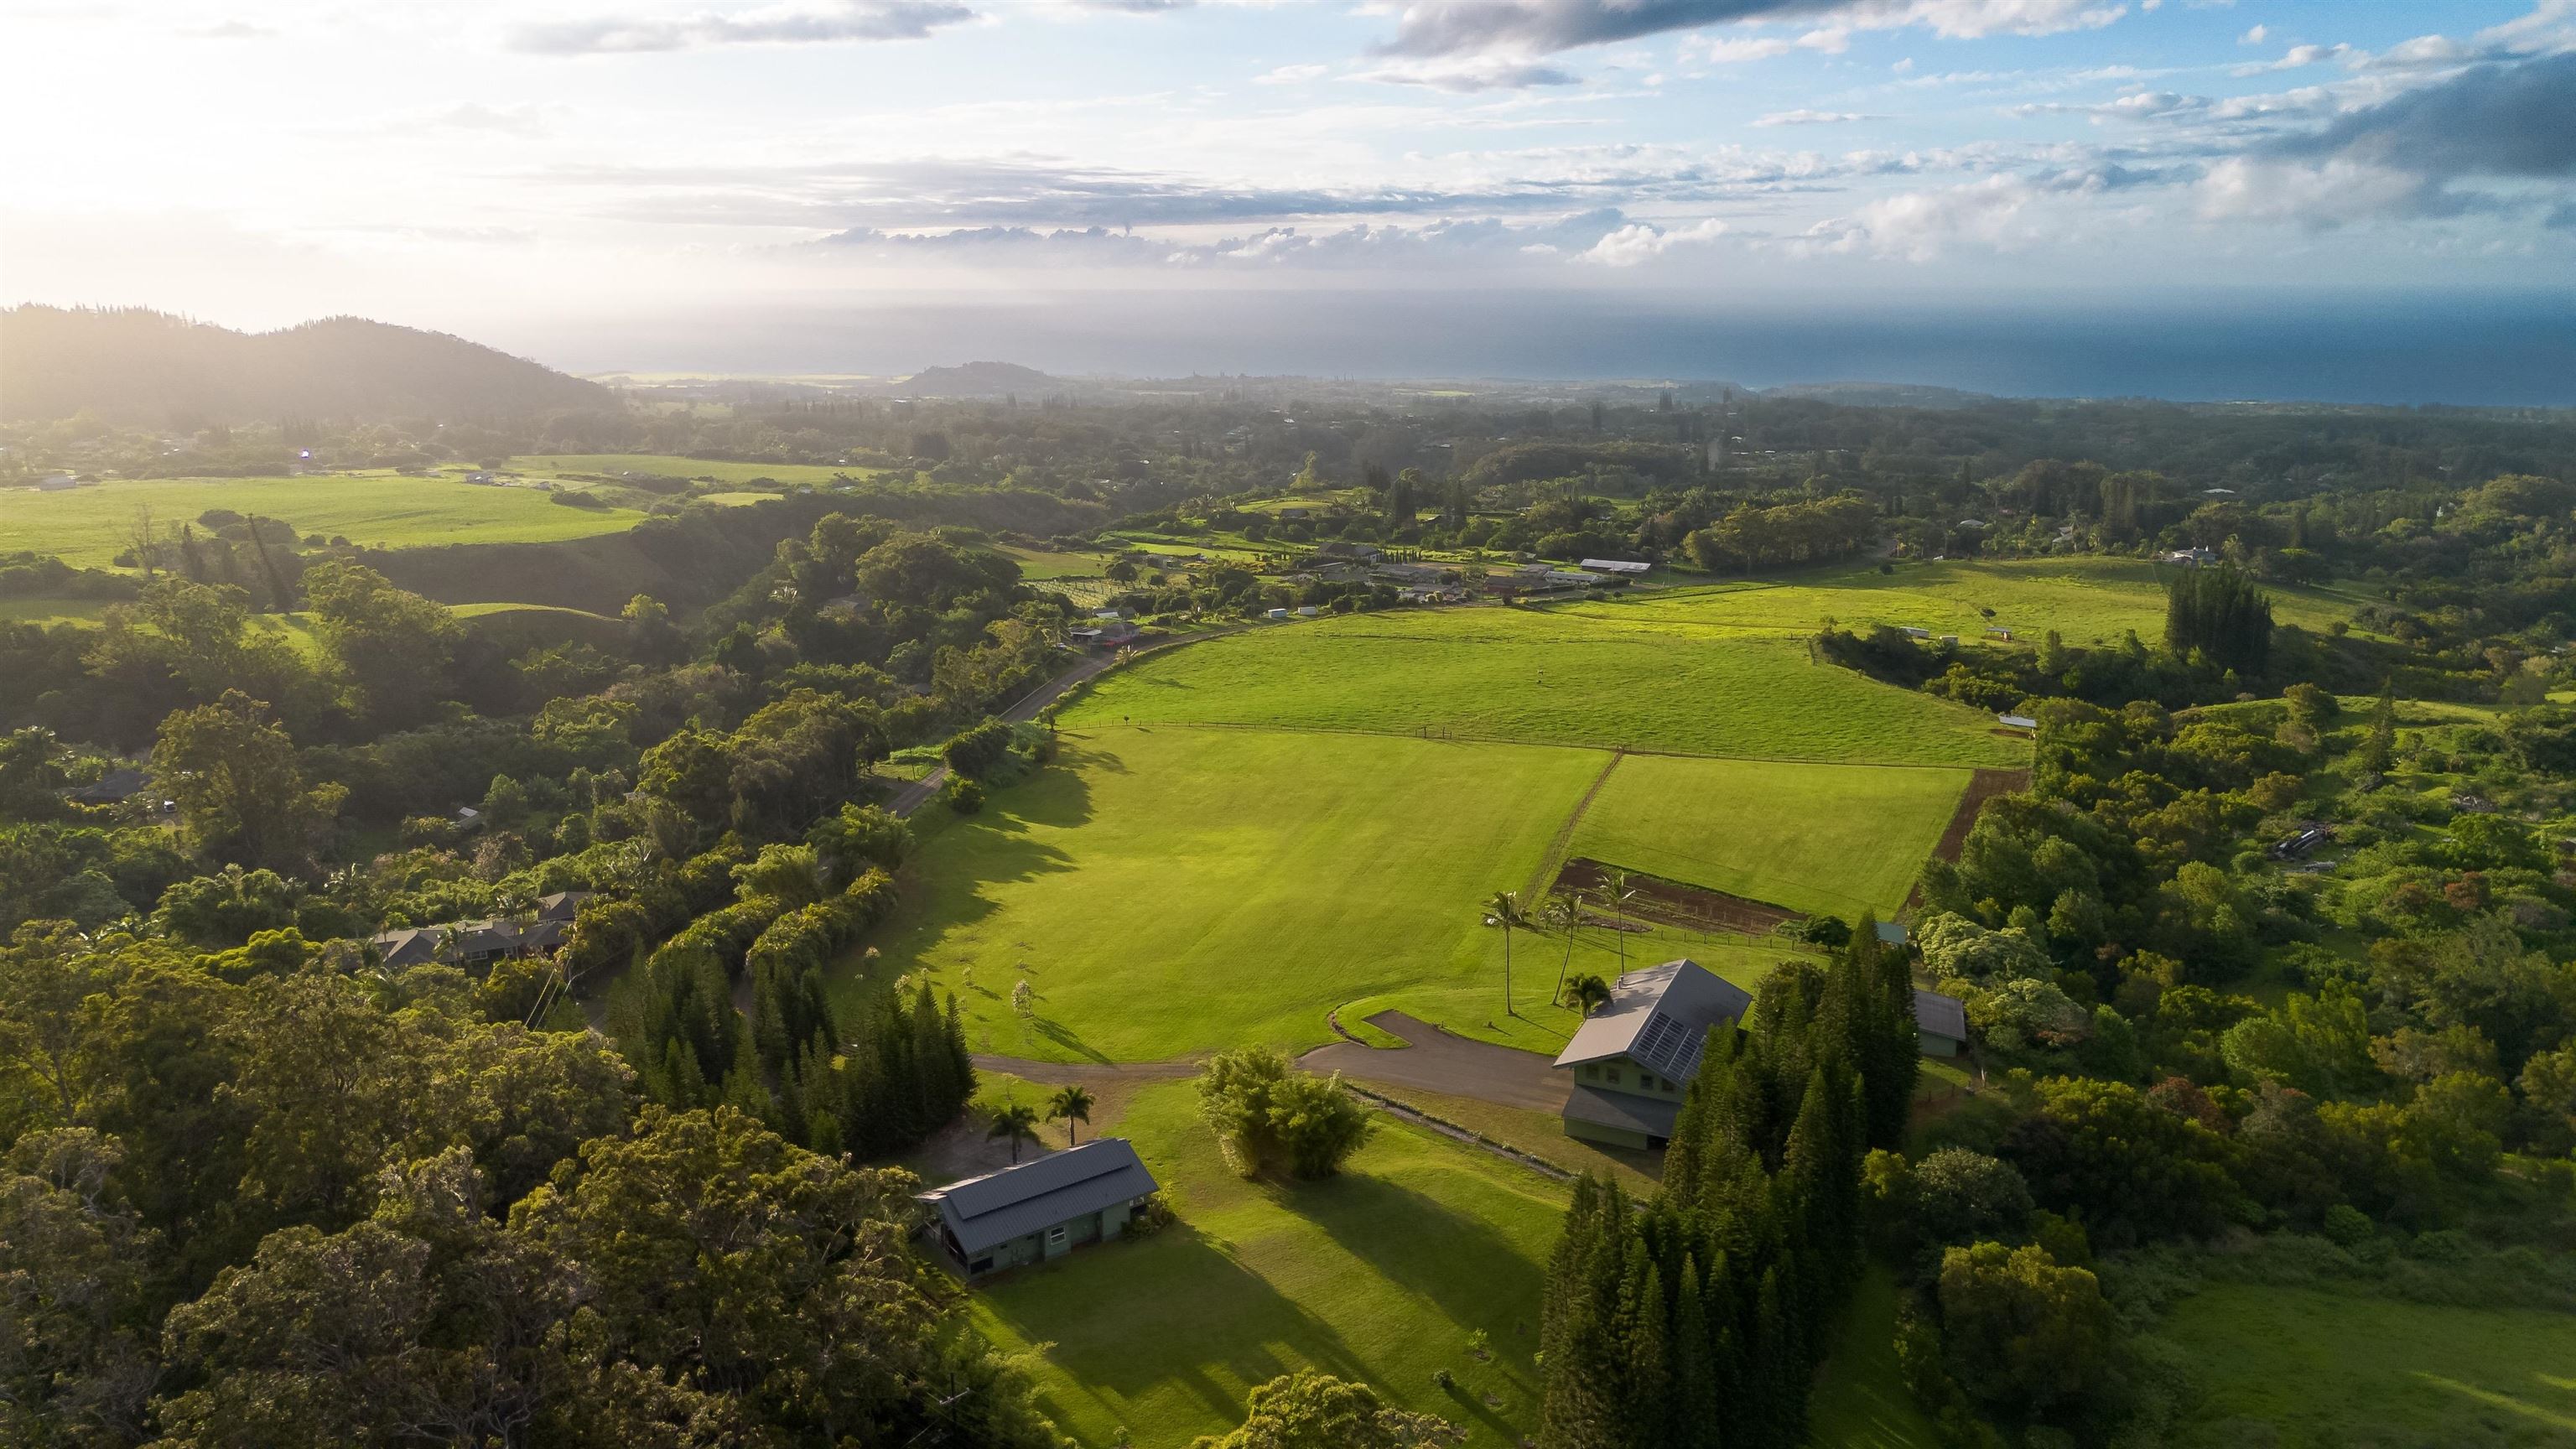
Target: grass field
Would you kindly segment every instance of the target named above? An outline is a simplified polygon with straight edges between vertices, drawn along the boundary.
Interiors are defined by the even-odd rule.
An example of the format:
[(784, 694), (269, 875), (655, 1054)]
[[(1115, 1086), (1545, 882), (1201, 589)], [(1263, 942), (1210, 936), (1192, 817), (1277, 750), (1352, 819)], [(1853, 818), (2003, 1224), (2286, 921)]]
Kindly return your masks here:
[[(1893, 574), (1879, 574), (1875, 565), (1797, 578), (1794, 582), (1722, 584), (1563, 607), (1563, 613), (1637, 623), (1667, 623), (1702, 629), (1813, 634), (1827, 617), (1853, 628), (1883, 623), (1978, 639), (1989, 626), (2011, 630), (2017, 641), (2035, 643), (2052, 627), (2069, 643), (2116, 642), (2127, 629), (2152, 642), (2161, 637), (2165, 614), (2164, 577), (2172, 572), (2148, 560), (2071, 556), (2028, 560), (1964, 560), (1899, 564)], [(2358, 593), (2267, 584), (2277, 621), (2322, 630), (2366, 601)]]
[(625, 472), (690, 479), (710, 478), (720, 483), (739, 485), (763, 478), (782, 484), (830, 484), (838, 474), (861, 479), (881, 470), (830, 466), (713, 461), (668, 455), (600, 454), (596, 455), (522, 455), (509, 460), (512, 471), (541, 475), (576, 474), (615, 477)]
[(1064, 711), (1067, 723), (1215, 723), (1289, 726), (1411, 734), (1426, 731), (1528, 742), (1630, 746), (1732, 756), (1887, 763), (2008, 766), (2027, 762), (2027, 744), (1996, 736), (1990, 716), (1930, 696), (1899, 690), (1812, 660), (1804, 640), (1784, 637), (1717, 637), (1704, 630), (1531, 610), (1473, 609), (1341, 616), (1211, 641), (1109, 676)]
[[(845, 966), (839, 989), (856, 994), (924, 969), (959, 992), (977, 1049), (1042, 1059), (1163, 1060), (1257, 1040), (1295, 1048), (1328, 1040), (1327, 1011), (1343, 1005), (1350, 1021), (1391, 1006), (1470, 1034), (1554, 1053), (1575, 1019), (1549, 1000), (1570, 956), (1564, 935), (1522, 931), (1513, 939), (1515, 1017), (1502, 1011), (1503, 939), (1481, 923), (1480, 903), (1495, 890), (1525, 890), (1566, 819), (1610, 759), (1604, 751), (1294, 732), (1117, 727), (1067, 732), (1059, 761), (1024, 783), (996, 792), (978, 817), (926, 816), (913, 900), (873, 938), (881, 954), (864, 976)], [(1731, 842), (1704, 831), (1698, 849), (1814, 901), (1836, 857), (1871, 891), (1902, 890), (1964, 782), (1961, 773), (1805, 766), (1787, 770), (1800, 813), (1739, 825)], [(1660, 931), (1624, 938), (1632, 966), (1685, 954), (1748, 986), (1794, 950), (1781, 941)], [(1627, 812), (1660, 807), (1651, 790), (1638, 801), (1606, 791), (1586, 817), (1612, 836), (1650, 832)], [(1616, 974), (1620, 935), (1591, 928), (1571, 942), (1570, 970)], [(1877, 809), (1893, 778), (1904, 781), (1908, 829), (1853, 833), (1847, 823)], [(1023, 977), (1035, 991), (1034, 1020), (1020, 1020), (1008, 998)], [(1727, 777), (1752, 783), (1777, 768), (1738, 764)]]
[(1829, 1357), (1819, 1373), (1812, 1402), (1809, 1442), (1813, 1449), (1937, 1449), (1942, 1442), (1935, 1426), (1920, 1410), (1906, 1386), (1894, 1345), (1898, 1302), (1894, 1277), (1885, 1267), (1874, 1265), (1865, 1272), (1850, 1301)]
[(996, 550), (1019, 563), (1023, 579), (1034, 581), (1068, 579), (1098, 579), (1112, 558), (1108, 554), (1027, 549), (1013, 546), (1000, 546)]
[(156, 479), (115, 481), (58, 493), (13, 492), (0, 499), (0, 552), (24, 550), (53, 554), (76, 566), (106, 568), (127, 546), (135, 508), (148, 503), (164, 535), (209, 510), (220, 509), (281, 519), (302, 535), (344, 536), (359, 545), (391, 547), (426, 544), (553, 541), (623, 531), (645, 516), (632, 510), (575, 508), (558, 505), (538, 490), (469, 485), (454, 477), (406, 477), (385, 471), (286, 478)]
[[(1542, 1266), (1562, 1220), (1564, 1189), (1532, 1172), (1432, 1133), (1380, 1117), (1380, 1131), (1335, 1180), (1287, 1185), (1242, 1182), (1227, 1169), (1195, 1111), (1194, 1090), (1186, 1082), (1141, 1089), (1107, 1131), (1130, 1138), (1158, 1178), (1179, 1220), (1156, 1236), (1086, 1249), (1056, 1263), (1006, 1276), (975, 1292), (973, 1321), (1005, 1351), (1031, 1354), (1042, 1407), (1083, 1449), (1105, 1449), (1123, 1427), (1136, 1445), (1172, 1449), (1239, 1423), (1250, 1387), (1307, 1366), (1370, 1383), (1399, 1406), (1440, 1414), (1469, 1429), (1471, 1445), (1503, 1449), (1536, 1429), (1534, 1364)], [(1481, 1328), (1491, 1339), (1491, 1361), (1473, 1358), (1468, 1339)], [(1441, 1390), (1431, 1376), (1443, 1367), (1455, 1375), (1456, 1391)]]
[(2397, 1449), (2401, 1446), (2576, 1446), (2576, 1316), (2528, 1310), (2435, 1306), (2317, 1289), (2223, 1284), (2211, 1285), (2173, 1307), (2158, 1335), (2184, 1351), (2207, 1391), (2196, 1420), (2176, 1442), (2202, 1449), (2258, 1443), (2283, 1449)]
[(1970, 776), (1958, 769), (1871, 768), (1629, 755), (1607, 779), (1572, 839), (1571, 853), (1797, 910), (1855, 917), (1864, 909), (1892, 917), (1954, 812)]

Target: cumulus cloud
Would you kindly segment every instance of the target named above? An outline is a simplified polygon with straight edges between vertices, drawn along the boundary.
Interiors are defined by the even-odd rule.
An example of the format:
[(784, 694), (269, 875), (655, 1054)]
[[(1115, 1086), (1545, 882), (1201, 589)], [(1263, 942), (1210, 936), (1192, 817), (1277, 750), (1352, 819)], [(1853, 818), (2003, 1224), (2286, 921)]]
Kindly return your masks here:
[(1920, 262), (1932, 260), (1953, 244), (1969, 241), (1993, 248), (2009, 247), (2030, 239), (2018, 218), (2041, 193), (2029, 182), (2017, 176), (1999, 175), (1948, 188), (1902, 192), (1871, 201), (1849, 216), (1817, 224), (1798, 244), (1799, 249), (1835, 252), (1863, 252)]
[(1255, 84), (1269, 85), (1299, 84), (1319, 79), (1328, 73), (1329, 67), (1322, 64), (1291, 64), (1278, 67), (1253, 79)]
[(558, 55), (658, 52), (741, 44), (783, 44), (922, 39), (940, 28), (973, 20), (976, 13), (953, 0), (849, 0), (826, 10), (765, 12), (739, 17), (710, 13), (688, 18), (666, 20), (602, 17), (523, 25), (510, 33), (509, 46), (523, 52)]
[(1533, 60), (1499, 56), (1425, 62), (1400, 62), (1357, 73), (1355, 79), (1391, 84), (1419, 86), (1460, 94), (1499, 90), (1509, 90), (1578, 85), (1579, 77), (1560, 67)]
[(1714, 242), (1729, 231), (1725, 223), (1712, 217), (1682, 228), (1665, 229), (1649, 223), (1629, 223), (1605, 234), (1589, 248), (1577, 254), (1578, 261), (1616, 268), (1635, 267), (1660, 258), (1676, 248)]
[(1386, 54), (1421, 57), (1497, 53), (1535, 55), (1735, 22), (1813, 21), (1826, 41), (1854, 30), (1923, 27), (1943, 36), (1963, 38), (2003, 34), (2039, 35), (2106, 25), (2117, 19), (2126, 7), (2089, 0), (1412, 0), (1400, 11), (1396, 35), (1380, 48)]

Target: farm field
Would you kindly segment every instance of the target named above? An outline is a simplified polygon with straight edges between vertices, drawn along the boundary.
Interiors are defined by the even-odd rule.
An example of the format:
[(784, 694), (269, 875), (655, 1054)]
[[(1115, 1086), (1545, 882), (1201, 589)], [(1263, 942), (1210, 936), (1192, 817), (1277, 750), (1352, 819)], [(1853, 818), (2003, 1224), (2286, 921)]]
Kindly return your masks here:
[(15, 491), (0, 499), (0, 552), (27, 550), (52, 554), (75, 566), (107, 568), (126, 547), (135, 508), (147, 504), (164, 532), (218, 508), (282, 519), (302, 535), (343, 536), (366, 547), (485, 542), (548, 542), (623, 531), (645, 516), (632, 510), (572, 508), (556, 504), (540, 490), (469, 485), (454, 477), (405, 477), (388, 470), (302, 477), (120, 480), (63, 492)]
[[(1154, 1237), (1109, 1244), (997, 1279), (973, 1295), (973, 1321), (1007, 1353), (1033, 1353), (1041, 1406), (1083, 1449), (1107, 1449), (1123, 1427), (1137, 1446), (1179, 1446), (1239, 1423), (1249, 1388), (1307, 1366), (1370, 1383), (1398, 1406), (1441, 1414), (1468, 1429), (1472, 1445), (1504, 1449), (1536, 1429), (1535, 1350), (1543, 1265), (1565, 1206), (1565, 1189), (1529, 1170), (1389, 1117), (1338, 1178), (1307, 1184), (1246, 1183), (1226, 1168), (1186, 1082), (1141, 1088), (1105, 1132), (1128, 1137), (1160, 1181), (1178, 1220)], [(1480, 1329), (1490, 1337), (1491, 1361), (1473, 1358), (1469, 1338)], [(1454, 1393), (1432, 1382), (1441, 1367), (1455, 1375)]]
[(1113, 556), (1101, 553), (1037, 550), (1012, 546), (997, 546), (996, 550), (1019, 563), (1023, 579), (1034, 582), (1067, 579), (1098, 579)]
[(511, 470), (541, 475), (578, 474), (613, 476), (626, 472), (690, 479), (711, 478), (720, 483), (737, 485), (764, 478), (783, 484), (830, 484), (837, 474), (855, 479), (868, 477), (878, 470), (816, 465), (714, 461), (668, 455), (598, 454), (590, 455), (520, 455), (509, 460)]
[(1866, 909), (1888, 918), (1898, 909), (1953, 814), (1970, 777), (1967, 771), (1952, 769), (1802, 765), (1757, 761), (1630, 755), (1610, 774), (1572, 839), (1571, 854), (1798, 910), (1853, 918)]
[[(1253, 1040), (1300, 1048), (1328, 1039), (1327, 1011), (1343, 1005), (1346, 1024), (1391, 1006), (1462, 1032), (1553, 1054), (1575, 1022), (1551, 1001), (1560, 972), (1617, 974), (1621, 935), (1602, 929), (1514, 934), (1514, 1017), (1502, 1012), (1503, 939), (1481, 923), (1480, 904), (1495, 890), (1525, 891), (1566, 818), (1610, 760), (1605, 751), (1290, 732), (1113, 728), (1066, 731), (1058, 764), (994, 795), (980, 816), (926, 816), (917, 897), (872, 938), (881, 954), (864, 979), (845, 968), (840, 990), (869, 991), (906, 972), (924, 971), (959, 993), (976, 1049), (1044, 1060), (1160, 1061)], [(1911, 771), (1950, 788), (1911, 802), (1927, 828), (1878, 842), (1836, 835), (1812, 844), (1801, 833), (1807, 822), (1830, 828), (1867, 811), (1884, 787), (1881, 771), (1808, 766), (1800, 795), (1814, 810), (1769, 823), (1763, 835), (1788, 860), (1824, 861), (1839, 852), (1874, 881), (1909, 881), (1966, 777), (1957, 771)], [(1631, 966), (1686, 954), (1747, 987), (1796, 949), (1785, 941), (1661, 930), (1624, 937)], [(1023, 977), (1036, 993), (1033, 1020), (1021, 1021), (1008, 998)], [(1623, 800), (1591, 810), (1614, 829), (1630, 806)]]
[(1692, 630), (1534, 610), (1483, 608), (1339, 616), (1197, 645), (1107, 677), (1062, 712), (1066, 723), (1242, 724), (1413, 734), (1427, 732), (1535, 743), (1615, 745), (1731, 756), (1884, 763), (2011, 766), (2027, 762), (2026, 744), (1996, 736), (1990, 716), (1926, 695), (1899, 690), (1811, 660), (1805, 640), (1785, 637), (1727, 639)]
[(2285, 1449), (2396, 1449), (2400, 1446), (2576, 1446), (2576, 1316), (2529, 1310), (2435, 1306), (2310, 1288), (2214, 1284), (2175, 1304), (2156, 1333), (2183, 1352), (2207, 1392), (2197, 1416), (2176, 1443), (2202, 1449), (2259, 1442)]
[[(2034, 643), (2052, 627), (2069, 643), (2116, 642), (2130, 628), (2150, 642), (2160, 637), (2165, 618), (2164, 569), (2149, 560), (2073, 556), (2022, 560), (1963, 560), (1898, 564), (1894, 574), (1881, 575), (1874, 565), (1775, 583), (1755, 581), (1683, 589), (1626, 600), (1562, 606), (1560, 612), (1583, 617), (1755, 632), (1813, 633), (1828, 616), (1851, 628), (1883, 623), (1976, 639), (1990, 626), (2012, 630), (2018, 640)], [(2321, 631), (2367, 600), (2345, 592), (2267, 584), (2278, 622)]]

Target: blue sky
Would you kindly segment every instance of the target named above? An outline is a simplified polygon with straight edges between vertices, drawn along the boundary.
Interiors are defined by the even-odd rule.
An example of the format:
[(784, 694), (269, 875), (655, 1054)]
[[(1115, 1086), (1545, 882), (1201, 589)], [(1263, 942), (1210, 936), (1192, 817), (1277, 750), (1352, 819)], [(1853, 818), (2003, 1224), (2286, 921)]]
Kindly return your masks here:
[(1029, 299), (1111, 291), (1610, 291), (1706, 304), (2055, 298), (2065, 308), (2171, 291), (2390, 297), (2576, 291), (2576, 0), (2399, 4), (2234, 0), (971, 0), (467, 0), (399, 7), (334, 0), (172, 0), (130, 5), (25, 0), (0, 23), (14, 66), (0, 286), (11, 298), (157, 304), (252, 326), (341, 310), (505, 336), (648, 308), (835, 305), (939, 295)]

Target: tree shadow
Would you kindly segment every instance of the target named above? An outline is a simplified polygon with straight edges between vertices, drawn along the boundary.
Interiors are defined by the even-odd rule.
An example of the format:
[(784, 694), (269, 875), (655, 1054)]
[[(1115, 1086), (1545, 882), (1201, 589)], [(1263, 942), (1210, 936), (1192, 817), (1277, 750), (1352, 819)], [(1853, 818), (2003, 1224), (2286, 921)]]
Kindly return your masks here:
[(1039, 1018), (1035, 1024), (1038, 1034), (1061, 1047), (1103, 1065), (1114, 1065), (1115, 1059), (1090, 1046), (1063, 1024), (1050, 1018)]
[[(1533, 1349), (1544, 1281), (1540, 1267), (1490, 1224), (1381, 1177), (1347, 1172), (1327, 1181), (1271, 1189), (1283, 1205), (1313, 1220), (1343, 1248), (1409, 1292), (1431, 1302), (1465, 1332), (1482, 1327), (1494, 1336), (1497, 1356), (1507, 1376), (1519, 1379), (1512, 1365), (1514, 1346)], [(1507, 1305), (1507, 1321), (1493, 1321), (1497, 1303)]]
[[(1130, 1399), (1169, 1386), (1180, 1389), (1220, 1423), (1237, 1423), (1244, 1413), (1243, 1390), (1309, 1364), (1345, 1379), (1367, 1380), (1368, 1370), (1337, 1333), (1187, 1223), (1175, 1223), (1150, 1238), (1103, 1243), (1050, 1263), (1006, 1274), (978, 1290), (995, 1316), (1029, 1342), (1049, 1345), (1045, 1356), (1084, 1390)], [(1281, 1355), (1282, 1346), (1300, 1356), (1296, 1362)], [(1050, 1385), (1040, 1402), (1058, 1395)]]

